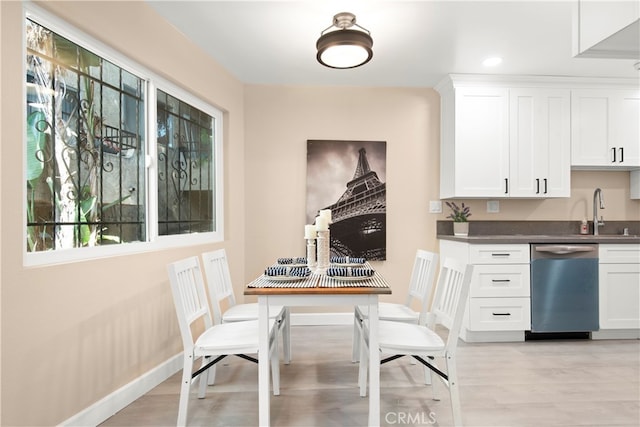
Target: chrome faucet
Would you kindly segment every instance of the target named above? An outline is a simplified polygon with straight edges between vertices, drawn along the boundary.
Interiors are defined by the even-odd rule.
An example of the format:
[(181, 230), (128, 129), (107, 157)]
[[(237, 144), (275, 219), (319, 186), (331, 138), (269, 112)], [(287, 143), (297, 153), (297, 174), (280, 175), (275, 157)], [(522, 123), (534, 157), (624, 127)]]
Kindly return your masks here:
[(593, 222), (594, 226), (593, 231), (593, 235), (599, 235), (599, 226), (603, 226), (605, 225), (602, 215), (599, 221), (598, 219), (598, 205), (597, 201), (599, 200), (600, 209), (605, 209), (604, 202), (601, 188), (596, 188), (594, 192), (593, 199)]

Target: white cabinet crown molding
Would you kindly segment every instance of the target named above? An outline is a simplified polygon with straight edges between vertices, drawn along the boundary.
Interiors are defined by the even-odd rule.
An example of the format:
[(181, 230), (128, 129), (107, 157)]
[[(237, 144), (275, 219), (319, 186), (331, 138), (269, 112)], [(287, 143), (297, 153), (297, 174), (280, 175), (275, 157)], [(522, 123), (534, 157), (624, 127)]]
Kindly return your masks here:
[(509, 75), (487, 74), (449, 74), (435, 86), (436, 91), (441, 93), (451, 90), (451, 85), (455, 88), (462, 87), (476, 87), (480, 85), (487, 87), (519, 88), (526, 87), (560, 88), (567, 89), (594, 88), (640, 88), (640, 79), (634, 78), (595, 77), (575, 76), (552, 76), (530, 75)]

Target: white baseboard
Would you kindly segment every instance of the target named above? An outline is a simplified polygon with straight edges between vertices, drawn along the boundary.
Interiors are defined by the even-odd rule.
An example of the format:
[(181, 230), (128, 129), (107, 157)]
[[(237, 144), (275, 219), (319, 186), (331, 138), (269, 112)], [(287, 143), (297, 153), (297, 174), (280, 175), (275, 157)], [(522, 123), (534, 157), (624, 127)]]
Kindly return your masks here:
[[(181, 353), (172, 358), (124, 386), (58, 425), (62, 426), (96, 426), (103, 422), (157, 386), (182, 369), (183, 358)], [(353, 313), (292, 313), (291, 318), (292, 326), (349, 325), (353, 325)]]
[(61, 426), (94, 426), (98, 425), (148, 392), (182, 369), (183, 358), (182, 352), (148, 372), (139, 377), (70, 418), (59, 424)]
[(460, 333), (460, 338), (464, 341), (470, 343), (493, 342), (521, 342), (525, 340), (524, 331), (470, 331), (463, 327)]
[(619, 330), (601, 330), (592, 332), (591, 337), (593, 340), (618, 339), (640, 339), (640, 329), (626, 329), (622, 330), (618, 329)]
[(291, 313), (291, 326), (317, 326), (340, 325), (353, 325), (354, 314), (345, 312), (343, 313)]

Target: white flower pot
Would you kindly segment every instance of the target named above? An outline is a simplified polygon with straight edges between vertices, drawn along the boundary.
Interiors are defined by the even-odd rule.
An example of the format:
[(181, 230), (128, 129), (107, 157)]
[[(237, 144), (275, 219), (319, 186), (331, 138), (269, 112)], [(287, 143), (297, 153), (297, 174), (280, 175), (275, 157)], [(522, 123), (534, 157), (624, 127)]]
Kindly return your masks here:
[(469, 222), (455, 222), (453, 223), (453, 227), (454, 235), (457, 236), (468, 236), (469, 228)]

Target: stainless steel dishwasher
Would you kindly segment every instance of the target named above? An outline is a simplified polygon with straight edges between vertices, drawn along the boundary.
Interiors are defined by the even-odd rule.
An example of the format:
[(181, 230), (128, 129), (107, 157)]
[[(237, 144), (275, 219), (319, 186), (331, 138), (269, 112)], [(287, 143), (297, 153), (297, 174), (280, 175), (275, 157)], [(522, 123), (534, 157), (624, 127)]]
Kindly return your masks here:
[(531, 333), (580, 332), (595, 331), (599, 329), (598, 290), (598, 244), (531, 244)]

